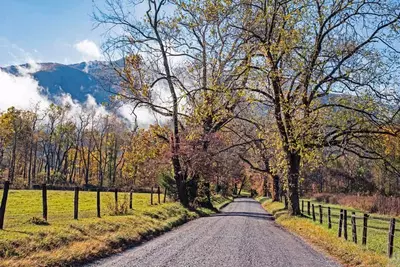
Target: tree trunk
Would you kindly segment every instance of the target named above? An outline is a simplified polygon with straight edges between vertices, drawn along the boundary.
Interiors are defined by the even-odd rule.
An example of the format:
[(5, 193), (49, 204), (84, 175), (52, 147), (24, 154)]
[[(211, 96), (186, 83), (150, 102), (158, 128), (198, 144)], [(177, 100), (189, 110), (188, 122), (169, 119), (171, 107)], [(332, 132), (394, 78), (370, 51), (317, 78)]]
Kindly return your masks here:
[(246, 181), (246, 176), (244, 176), (242, 181), (241, 182), (240, 188), (238, 194), (240, 197), (241, 192)]
[(299, 199), (299, 184), (300, 163), (301, 157), (298, 152), (290, 152), (288, 156), (288, 171), (287, 180), (288, 188), (287, 192), (288, 204), (288, 210), (290, 215), (299, 215), (301, 214), (300, 210)]
[[(72, 179), (74, 176), (76, 166), (76, 162), (78, 153), (78, 145), (76, 145), (75, 150), (75, 151), (72, 163), (72, 167), (69, 177), (69, 181), (70, 185), (72, 183)], [(78, 144), (78, 141), (77, 142)]]
[(91, 151), (89, 150), (91, 150), (90, 145), (91, 147), (91, 140), (90, 140), (88, 149), (87, 158), (87, 164), (85, 174), (85, 186), (87, 186), (89, 181), (89, 177), (90, 165), (91, 156), (90, 155)]
[(268, 184), (268, 180), (267, 176), (264, 176), (263, 183), (263, 195), (264, 197), (268, 197), (268, 188), (269, 190), (268, 186), (269, 188)]
[(273, 194), (272, 199), (273, 201), (277, 201), (281, 200), (279, 198), (279, 192), (280, 190), (279, 185), (279, 181), (280, 179), (278, 175), (273, 175)]
[(32, 140), (30, 146), (29, 160), (28, 177), (28, 188), (30, 189), (32, 186), (32, 168), (33, 156), (33, 152), (34, 148), (33, 150), (34, 145)]
[(17, 131), (14, 132), (13, 140), (12, 151), (12, 155), (9, 172), (8, 176), (8, 180), (12, 183), (14, 179), (15, 174), (16, 156), (17, 137)]
[[(189, 205), (188, 194), (187, 196), (186, 182), (184, 178), (183, 180), (183, 176), (182, 173), (178, 173), (175, 171), (176, 169), (174, 165), (174, 176), (176, 183), (178, 191), (178, 197), (180, 201), (180, 202), (184, 207), (188, 207)], [(173, 161), (174, 163), (174, 158)], [(179, 167), (180, 169), (180, 164)]]

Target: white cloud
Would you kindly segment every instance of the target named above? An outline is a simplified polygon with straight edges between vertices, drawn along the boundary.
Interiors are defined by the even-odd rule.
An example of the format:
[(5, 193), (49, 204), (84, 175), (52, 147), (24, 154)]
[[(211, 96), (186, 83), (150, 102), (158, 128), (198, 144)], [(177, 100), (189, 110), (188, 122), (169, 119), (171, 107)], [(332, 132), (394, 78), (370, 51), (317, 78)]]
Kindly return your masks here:
[(2, 96), (0, 99), (0, 110), (3, 111), (7, 109), (12, 106), (21, 109), (29, 109), (38, 104), (42, 108), (47, 107), (50, 103), (47, 97), (43, 96), (39, 91), (43, 90), (39, 85), (30, 75), (26, 74), (32, 71), (26, 69), (21, 72), (22, 76), (16, 76), (12, 75), (0, 70), (0, 91)]
[(77, 51), (81, 53), (85, 59), (86, 60), (98, 60), (102, 58), (101, 52), (98, 46), (92, 41), (86, 39), (75, 44), (74, 47)]
[[(50, 100), (44, 93), (46, 89), (39, 86), (39, 83), (30, 75), (40, 69), (40, 65), (33, 60), (29, 60), (28, 68), (18, 67), (19, 76), (15, 76), (0, 69), (0, 92), (2, 97), (0, 97), (0, 111), (4, 111), (13, 106), (18, 109), (31, 110), (37, 106), (41, 111), (45, 111), (49, 106), (53, 102), (64, 107), (68, 107), (67, 116), (72, 120), (79, 124), (79, 116), (86, 114), (92, 114), (96, 120), (102, 116), (111, 115), (109, 111), (103, 106), (97, 103), (95, 99), (92, 95), (88, 94), (85, 102), (81, 103), (76, 100), (73, 100), (70, 94), (63, 94), (59, 96), (54, 96), (54, 101)], [(168, 118), (158, 115), (143, 106), (135, 110), (139, 127), (146, 128), (151, 124), (156, 123), (166, 123)], [(117, 114), (129, 121), (133, 125), (135, 117), (132, 113), (132, 104), (124, 104), (117, 110)], [(160, 88), (160, 99), (165, 97)]]
[[(138, 107), (140, 108), (136, 108), (135, 113), (137, 117), (137, 122), (139, 127), (142, 128), (147, 128), (152, 124), (163, 124), (167, 122), (169, 118), (156, 114), (145, 107)], [(129, 104), (125, 104), (120, 107), (117, 109), (118, 114), (126, 119), (133, 125), (135, 122), (135, 116), (133, 113), (133, 105)]]

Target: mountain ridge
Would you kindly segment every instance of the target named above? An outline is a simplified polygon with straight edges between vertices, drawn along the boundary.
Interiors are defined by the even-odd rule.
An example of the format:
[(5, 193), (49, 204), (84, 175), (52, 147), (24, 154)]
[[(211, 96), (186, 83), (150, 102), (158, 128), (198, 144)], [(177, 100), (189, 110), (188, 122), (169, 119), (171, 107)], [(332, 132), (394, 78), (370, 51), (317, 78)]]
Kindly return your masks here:
[(45, 89), (41, 93), (52, 99), (63, 94), (69, 94), (75, 100), (82, 103), (86, 100), (88, 94), (92, 95), (98, 103), (108, 102), (111, 94), (109, 92), (114, 89), (118, 82), (118, 78), (113, 69), (114, 65), (120, 66), (123, 62), (122, 59), (111, 63), (103, 61), (94, 61), (82, 62), (71, 64), (65, 64), (53, 62), (47, 62), (31, 64), (27, 63), (19, 65), (13, 65), (5, 67), (0, 67), (1, 70), (15, 76), (22, 76), (28, 74), (37, 81), (39, 85)]

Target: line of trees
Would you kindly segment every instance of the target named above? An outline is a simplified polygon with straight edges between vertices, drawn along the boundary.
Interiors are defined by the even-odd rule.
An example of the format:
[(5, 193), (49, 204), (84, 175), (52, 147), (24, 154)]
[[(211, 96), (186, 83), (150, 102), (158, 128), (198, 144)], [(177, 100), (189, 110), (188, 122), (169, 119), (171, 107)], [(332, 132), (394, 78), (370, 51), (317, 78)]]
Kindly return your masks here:
[(352, 154), (362, 158), (384, 162), (391, 172), (396, 172), (396, 167), (376, 145), (376, 140), (383, 138), (396, 142), (399, 132), (399, 51), (395, 48), (399, 41), (399, 3), (395, 1), (302, 0), (296, 1), (274, 0), (228, 0), (206, 1), (167, 0), (129, 1), (106, 1), (106, 7), (95, 7), (94, 19), (98, 25), (107, 29), (107, 39), (103, 47), (111, 59), (118, 57), (126, 57), (124, 69), (115, 68), (123, 83), (115, 91), (121, 100), (132, 103), (136, 107), (146, 107), (159, 114), (170, 117), (172, 121), (171, 162), (181, 202), (187, 206), (187, 180), (201, 177), (195, 173), (189, 174), (185, 169), (186, 162), (181, 156), (181, 138), (189, 125), (196, 125), (198, 139), (204, 143), (204, 153), (210, 149), (208, 138), (222, 132), (229, 132), (231, 143), (223, 152), (235, 147), (238, 157), (252, 169), (262, 173), (273, 180), (275, 196), (283, 190), (287, 198), (289, 212), (293, 215), (300, 214), (299, 201), (300, 185), (308, 170), (314, 166)]
[[(171, 171), (171, 166), (168, 160), (171, 156), (170, 145), (171, 134), (168, 126), (150, 125), (147, 129), (131, 128), (129, 123), (114, 112), (98, 106), (85, 106), (77, 112), (68, 105), (59, 105), (51, 104), (47, 109), (41, 110), (34, 108), (27, 110), (22, 110), (11, 107), (6, 111), (0, 113), (0, 175), (5, 180), (9, 180), (14, 188), (30, 188), (45, 183), (65, 188), (80, 185), (87, 189), (101, 187), (131, 189), (150, 187), (160, 184), (168, 187), (172, 194), (177, 192), (175, 185), (168, 184)], [(241, 177), (241, 172), (244, 167), (236, 160), (222, 154), (214, 157), (212, 163), (210, 156), (203, 152), (202, 144), (195, 141), (188, 133), (182, 139), (180, 158), (186, 157), (186, 166), (192, 165), (184, 171), (191, 171), (195, 169), (204, 176), (217, 181), (219, 190), (227, 194), (227, 189)], [(225, 137), (221, 136), (209, 141), (216, 148), (224, 147)], [(190, 198), (192, 203), (196, 197), (195, 191)]]
[[(65, 182), (78, 182), (86, 184), (130, 186), (139, 183), (153, 184), (158, 176), (175, 188), (177, 197), (185, 207), (197, 202), (207, 202), (211, 185), (226, 191), (250, 182), (264, 193), (270, 192), (275, 200), (285, 194), (290, 215), (300, 214), (299, 197), (301, 192), (318, 187), (320, 191), (329, 190), (395, 194), (399, 188), (399, 143), (400, 127), (399, 52), (396, 48), (400, 40), (400, 5), (399, 1), (261, 0), (108, 0), (94, 8), (93, 18), (97, 26), (106, 30), (103, 50), (118, 77), (109, 90), (115, 102), (131, 106), (133, 112), (145, 108), (168, 119), (163, 125), (154, 125), (146, 130), (132, 130), (116, 115), (93, 113), (85, 109), (71, 121), (67, 115), (67, 107), (52, 106), (43, 114), (12, 109), (2, 114), (1, 158), (10, 180), (18, 176), (24, 178), (29, 186), (40, 174), (43, 181), (54, 182), (58, 177)], [(124, 64), (117, 63), (113, 60), (123, 58)]]

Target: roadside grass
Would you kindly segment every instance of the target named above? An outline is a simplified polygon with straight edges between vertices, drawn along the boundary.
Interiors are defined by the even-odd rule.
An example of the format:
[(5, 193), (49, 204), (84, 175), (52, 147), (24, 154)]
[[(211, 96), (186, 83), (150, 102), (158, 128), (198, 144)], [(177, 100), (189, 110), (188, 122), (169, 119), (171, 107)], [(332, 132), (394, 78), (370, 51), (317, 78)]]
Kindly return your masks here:
[(239, 194), (235, 195), (232, 195), (236, 198), (241, 197), (251, 197), (251, 192), (244, 189), (242, 189), (240, 195)]
[(228, 204), (233, 201), (233, 197), (229, 196), (226, 197), (221, 195), (213, 195), (211, 199), (212, 202), (214, 207), (218, 210), (222, 208)]
[[(311, 204), (314, 204), (317, 222), (319, 225), (319, 209), (318, 205), (323, 205), (323, 222), (322, 226), (328, 229), (328, 224), (327, 207), (331, 207), (332, 230), (338, 232), (338, 225), (340, 213), (340, 209), (347, 209), (348, 239), (352, 241), (351, 220), (352, 212), (355, 212), (356, 218), (357, 239), (360, 244), (362, 240), (363, 224), (363, 219), (364, 211), (350, 207), (331, 204), (320, 203), (310, 199)], [(377, 214), (370, 214), (368, 221), (367, 243), (366, 248), (373, 251), (384, 254), (387, 254), (387, 248), (389, 225), (389, 219), (394, 217)], [(394, 246), (394, 258), (400, 258), (400, 230), (398, 224), (395, 231)], [(306, 201), (309, 199), (304, 199), (304, 210), (303, 214), (307, 217), (312, 220), (312, 215), (307, 215), (307, 205)]]
[[(36, 224), (32, 223), (32, 217), (41, 218), (41, 191), (11, 190), (9, 196), (6, 212), (5, 225), (5, 230), (0, 231), (0, 266), (70, 266), (86, 262), (118, 252), (138, 244), (143, 241), (166, 231), (189, 220), (199, 217), (199, 212), (187, 210), (177, 202), (170, 202), (158, 204), (157, 195), (153, 195), (155, 205), (150, 206), (150, 194), (140, 193), (134, 193), (133, 200), (133, 210), (128, 210), (127, 215), (113, 216), (114, 195), (112, 192), (102, 193), (101, 198), (102, 218), (96, 218), (96, 192), (80, 192), (79, 199), (79, 220), (73, 220), (73, 192), (65, 191), (48, 191), (48, 217), (49, 225)], [(118, 198), (119, 203), (129, 200), (129, 193), (119, 193)], [(200, 214), (208, 214), (213, 212), (204, 208)], [(219, 203), (224, 202), (223, 198), (217, 197)]]
[[(273, 202), (264, 198), (260, 198), (259, 200), (267, 211), (273, 214), (277, 217), (276, 222), (292, 232), (298, 235), (335, 258), (341, 263), (346, 266), (400, 266), (399, 251), (395, 252), (394, 257), (390, 260), (381, 250), (380, 252), (381, 245), (376, 245), (376, 238), (372, 231), (370, 231), (367, 242), (368, 246), (364, 248), (362, 245), (353, 243), (351, 236), (351, 227), (348, 232), (349, 240), (347, 241), (343, 238), (338, 238), (337, 235), (338, 226), (334, 223), (332, 229), (328, 229), (326, 218), (323, 225), (319, 224), (318, 217), (316, 223), (306, 217), (298, 217), (288, 216), (284, 210), (284, 204), (279, 202)], [(361, 243), (361, 235), (358, 236), (359, 243)], [(376, 246), (376, 249), (372, 249)]]

